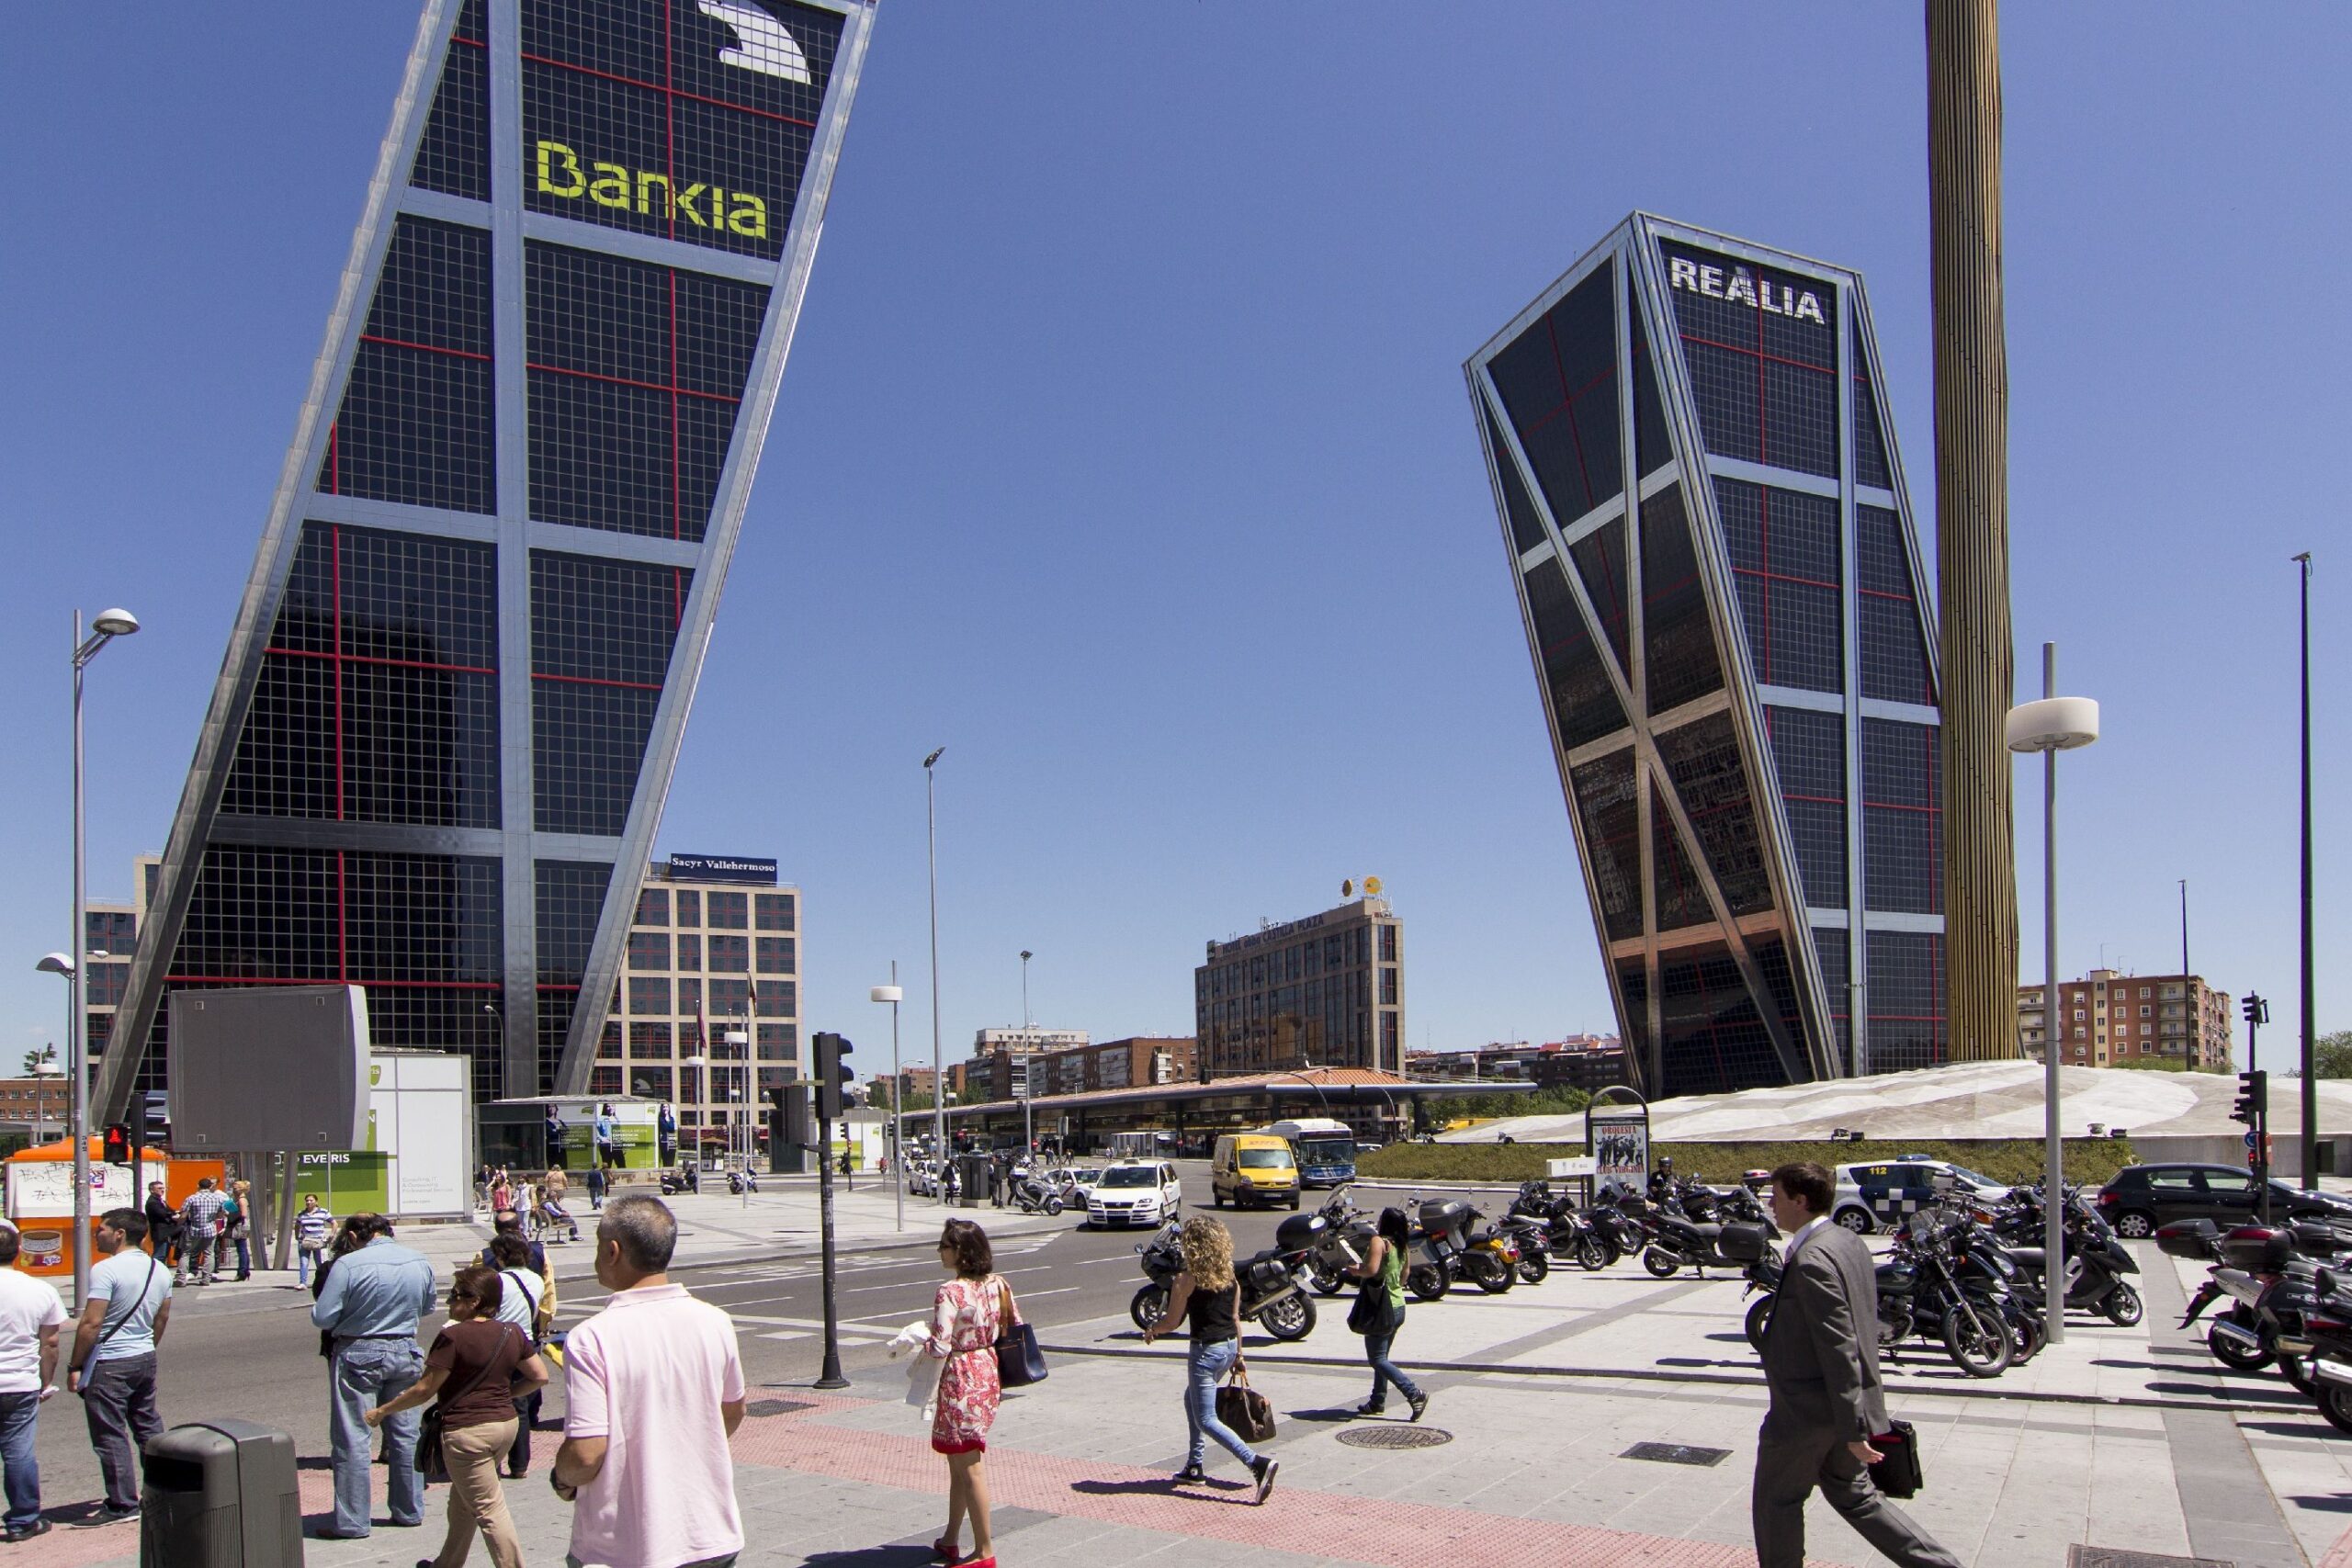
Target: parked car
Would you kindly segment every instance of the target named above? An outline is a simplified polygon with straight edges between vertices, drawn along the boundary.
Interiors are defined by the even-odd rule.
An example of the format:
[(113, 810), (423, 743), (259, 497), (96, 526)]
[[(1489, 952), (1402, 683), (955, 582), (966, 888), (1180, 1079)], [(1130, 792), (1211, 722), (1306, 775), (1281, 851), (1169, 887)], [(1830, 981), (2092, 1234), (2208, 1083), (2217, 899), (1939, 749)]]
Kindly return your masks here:
[(1088, 1195), (1086, 1208), (1089, 1223), (1098, 1228), (1138, 1224), (1156, 1227), (1178, 1213), (1182, 1201), (1181, 1183), (1171, 1164), (1153, 1161), (1117, 1161), (1105, 1168)]
[(1905, 1156), (1892, 1161), (1858, 1162), (1836, 1167), (1832, 1216), (1837, 1224), (1863, 1235), (1893, 1224), (1904, 1214), (1931, 1208), (1938, 1200), (1938, 1177), (1947, 1178), (1955, 1195), (1989, 1204), (2007, 1197), (2008, 1187), (1953, 1162)]
[[(2152, 1236), (2160, 1226), (2180, 1220), (2211, 1219), (2222, 1228), (2254, 1223), (2259, 1218), (2259, 1187), (2253, 1174), (2245, 1168), (2225, 1165), (2180, 1163), (2131, 1166), (2119, 1172), (2097, 1195), (2098, 1209), (2121, 1236)], [(2270, 1185), (2273, 1221), (2318, 1220), (2352, 1224), (2352, 1201), (2330, 1193), (2302, 1191), (2273, 1179)]]

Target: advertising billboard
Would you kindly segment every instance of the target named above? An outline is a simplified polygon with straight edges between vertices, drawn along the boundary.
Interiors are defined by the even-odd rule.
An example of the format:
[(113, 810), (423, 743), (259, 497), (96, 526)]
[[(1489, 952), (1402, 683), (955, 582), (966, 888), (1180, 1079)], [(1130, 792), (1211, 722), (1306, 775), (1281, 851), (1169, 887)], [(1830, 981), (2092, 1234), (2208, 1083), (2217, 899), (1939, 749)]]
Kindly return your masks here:
[(775, 859), (674, 853), (669, 859), (670, 874), (673, 880), (695, 882), (724, 882), (772, 886), (778, 884), (778, 863)]

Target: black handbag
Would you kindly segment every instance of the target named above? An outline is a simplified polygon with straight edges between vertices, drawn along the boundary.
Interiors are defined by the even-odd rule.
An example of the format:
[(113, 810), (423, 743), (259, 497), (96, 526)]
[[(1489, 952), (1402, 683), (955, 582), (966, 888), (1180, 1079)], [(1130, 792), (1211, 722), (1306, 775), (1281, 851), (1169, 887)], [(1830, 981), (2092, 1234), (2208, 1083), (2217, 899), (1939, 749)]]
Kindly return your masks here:
[(1004, 1319), (994, 1345), (999, 1367), (1000, 1384), (1003, 1387), (1022, 1387), (1044, 1381), (1049, 1374), (1033, 1327), (1017, 1318), (1009, 1284), (1000, 1277), (999, 1283)]
[(1385, 1284), (1376, 1280), (1364, 1287), (1359, 1293), (1348, 1314), (1347, 1326), (1353, 1333), (1365, 1336), (1392, 1332), (1401, 1314), (1392, 1300)]
[(1870, 1442), (1883, 1457), (1868, 1466), (1871, 1480), (1880, 1492), (1890, 1498), (1905, 1499), (1915, 1496), (1924, 1485), (1924, 1474), (1914, 1427), (1905, 1421), (1893, 1420), (1888, 1432), (1871, 1437)]

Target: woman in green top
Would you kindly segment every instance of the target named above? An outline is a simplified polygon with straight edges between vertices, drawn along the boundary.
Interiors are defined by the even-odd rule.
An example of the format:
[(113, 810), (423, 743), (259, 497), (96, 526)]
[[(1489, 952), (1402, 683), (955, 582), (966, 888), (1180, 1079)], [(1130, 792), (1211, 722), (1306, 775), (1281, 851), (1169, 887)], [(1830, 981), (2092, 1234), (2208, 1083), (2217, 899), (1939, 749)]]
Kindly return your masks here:
[(1367, 1258), (1349, 1273), (1366, 1281), (1361, 1290), (1374, 1303), (1374, 1309), (1385, 1307), (1364, 1336), (1366, 1354), (1374, 1377), (1372, 1397), (1356, 1408), (1359, 1415), (1374, 1416), (1384, 1413), (1386, 1389), (1392, 1382), (1408, 1401), (1413, 1421), (1419, 1422), (1428, 1404), (1428, 1396), (1390, 1359), (1390, 1352), (1405, 1316), (1404, 1274), (1410, 1231), (1401, 1209), (1391, 1207), (1381, 1212)]

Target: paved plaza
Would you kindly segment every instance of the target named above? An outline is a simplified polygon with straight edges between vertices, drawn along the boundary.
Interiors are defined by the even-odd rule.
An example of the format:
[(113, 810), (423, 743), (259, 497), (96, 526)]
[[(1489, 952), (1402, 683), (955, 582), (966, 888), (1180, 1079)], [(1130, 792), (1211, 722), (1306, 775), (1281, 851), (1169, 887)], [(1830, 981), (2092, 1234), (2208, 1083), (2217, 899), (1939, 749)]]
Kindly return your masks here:
[[(1172, 1487), (1184, 1446), (1179, 1351), (1143, 1346), (1125, 1313), (1135, 1240), (982, 1210), (1008, 1271), (1041, 1325), (1054, 1374), (1006, 1399), (989, 1461), (1006, 1563), (1520, 1564), (1749, 1564), (1747, 1488), (1766, 1391), (1740, 1333), (1739, 1280), (1558, 1270), (1544, 1285), (1413, 1307), (1398, 1356), (1434, 1394), (1423, 1429), (1444, 1441), (1405, 1450), (1351, 1446), (1342, 1438), (1411, 1428), (1351, 1418), (1367, 1382), (1340, 1301), (1324, 1303), (1317, 1330), (1295, 1347), (1252, 1337), (1254, 1378), (1280, 1412), (1281, 1485), (1264, 1508), (1249, 1506), (1238, 1468), (1212, 1449), (1208, 1485)], [(2076, 1319), (2065, 1343), (1996, 1381), (1971, 1381), (1925, 1347), (1889, 1367), (1894, 1409), (1919, 1429), (1929, 1482), (1912, 1511), (1967, 1562), (1998, 1568), (2066, 1564), (2076, 1545), (2266, 1568), (2352, 1567), (2337, 1541), (2352, 1520), (2352, 1447), (2274, 1374), (2229, 1373), (2174, 1325), (2199, 1272), (2134, 1243), (2146, 1268), (2147, 1319), (2133, 1330)], [(920, 1568), (944, 1517), (944, 1471), (879, 1342), (927, 1296), (933, 1204), (911, 1205), (902, 1236), (885, 1191), (842, 1194), (845, 1392), (813, 1391), (815, 1265), (797, 1234), (812, 1207), (803, 1184), (788, 1183), (747, 1205), (710, 1193), (682, 1201), (681, 1277), (736, 1314), (754, 1386), (752, 1414), (735, 1442), (751, 1562)], [(236, 1345), (302, 1331), (294, 1292), (263, 1280), (186, 1294), (185, 1359), (222, 1332)], [(292, 1412), (311, 1528), (330, 1501), (317, 1365), (273, 1352)], [(62, 1525), (95, 1503), (96, 1477), (69, 1408), (45, 1416), (42, 1449), (50, 1511)], [(379, 1528), (366, 1542), (308, 1541), (309, 1562), (330, 1568), (412, 1563), (437, 1548), (444, 1493), (435, 1489), (422, 1530)], [(560, 1561), (569, 1515), (544, 1483), (548, 1431), (535, 1474), (509, 1490), (530, 1561)], [(137, 1527), (60, 1530), (44, 1540), (44, 1568), (134, 1562)], [(240, 1413), (265, 1387), (195, 1390), (166, 1387), (166, 1419)], [(1817, 1501), (1808, 1540), (1817, 1561), (1858, 1564), (1877, 1560)], [(598, 1305), (583, 1246), (555, 1248), (570, 1321)], [(470, 1226), (411, 1230), (444, 1269), (478, 1240)], [(1712, 1464), (1626, 1457), (1641, 1442), (1722, 1451)]]

